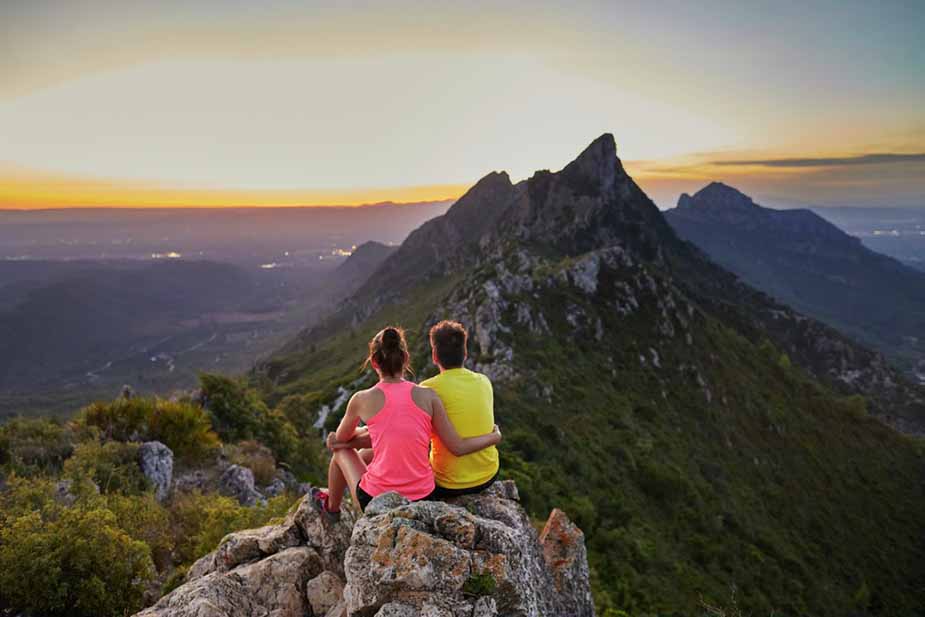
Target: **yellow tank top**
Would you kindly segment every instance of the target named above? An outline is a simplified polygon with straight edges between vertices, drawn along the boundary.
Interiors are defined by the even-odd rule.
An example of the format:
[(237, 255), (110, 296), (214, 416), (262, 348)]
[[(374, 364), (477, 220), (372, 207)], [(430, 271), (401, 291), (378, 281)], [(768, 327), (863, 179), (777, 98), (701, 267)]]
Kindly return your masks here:
[[(491, 432), (494, 424), (492, 384), (486, 376), (463, 368), (449, 369), (430, 379), (424, 381), (419, 385), (434, 389), (442, 400), (450, 421), (463, 439)], [(430, 461), (434, 471), (436, 483), (443, 488), (458, 489), (474, 487), (486, 482), (496, 474), (499, 468), (498, 450), (494, 446), (460, 457), (454, 456), (434, 434), (431, 439)]]

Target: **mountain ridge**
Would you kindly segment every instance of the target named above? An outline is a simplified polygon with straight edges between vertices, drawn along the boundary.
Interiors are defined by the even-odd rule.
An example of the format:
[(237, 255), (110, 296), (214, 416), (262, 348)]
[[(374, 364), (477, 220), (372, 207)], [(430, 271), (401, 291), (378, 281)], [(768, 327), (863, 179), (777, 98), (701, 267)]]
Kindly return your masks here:
[[(890, 257), (876, 253), (815, 213), (807, 210), (775, 210), (757, 205), (748, 197), (729, 187), (724, 195), (706, 187), (693, 196), (681, 195), (678, 207), (665, 213), (665, 217), (678, 233), (698, 246), (717, 262), (750, 284), (800, 311), (823, 321), (865, 344), (873, 346), (909, 368), (925, 358), (925, 343), (917, 341), (925, 323), (925, 276)], [(730, 190), (742, 197), (732, 198)]]
[[(408, 330), (413, 364), (422, 378), (435, 373), (425, 339), (428, 327), (443, 317), (460, 320), (470, 332), (470, 367), (489, 375), (494, 382), (496, 416), (505, 430), (501, 473), (518, 482), (527, 509), (536, 514), (558, 504), (586, 531), (598, 610), (687, 614), (697, 609), (699, 597), (719, 598), (732, 582), (743, 591), (742, 604), (754, 612), (845, 614), (862, 580), (877, 588), (878, 600), (896, 614), (920, 601), (914, 574), (925, 561), (916, 539), (925, 529), (916, 513), (922, 504), (921, 463), (910, 441), (869, 416), (865, 400), (837, 395), (842, 376), (851, 376), (844, 393), (881, 391), (894, 374), (875, 354), (747, 286), (677, 236), (651, 200), (622, 169), (617, 156), (605, 166), (613, 137), (604, 135), (561, 172), (541, 171), (503, 191), (491, 211), (501, 213), (487, 234), (467, 238), (419, 276), (394, 278), (388, 297), (377, 300), (368, 285), (346, 303), (336, 319), (304, 333), (252, 373), (252, 382), (270, 402), (310, 392), (324, 400), (373, 382), (373, 376), (357, 371), (367, 339), (386, 323), (401, 323)], [(912, 392), (896, 387), (869, 404), (881, 417)], [(387, 271), (408, 243), (379, 267), (375, 279)], [(327, 415), (326, 428), (335, 427), (343, 407)], [(866, 499), (875, 490), (887, 491), (888, 498)], [(867, 476), (855, 468), (863, 456)], [(760, 555), (761, 567), (744, 555)], [(457, 250), (479, 246), (477, 255)], [(430, 221), (430, 230), (450, 223)]]

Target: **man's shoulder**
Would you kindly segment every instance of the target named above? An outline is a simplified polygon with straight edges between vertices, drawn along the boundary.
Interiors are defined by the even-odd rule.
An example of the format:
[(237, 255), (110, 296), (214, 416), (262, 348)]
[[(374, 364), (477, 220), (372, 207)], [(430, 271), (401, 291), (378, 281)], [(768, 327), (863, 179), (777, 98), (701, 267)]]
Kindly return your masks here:
[(422, 381), (418, 384), (420, 387), (431, 388), (436, 384), (439, 383), (441, 375), (439, 374), (429, 378)]

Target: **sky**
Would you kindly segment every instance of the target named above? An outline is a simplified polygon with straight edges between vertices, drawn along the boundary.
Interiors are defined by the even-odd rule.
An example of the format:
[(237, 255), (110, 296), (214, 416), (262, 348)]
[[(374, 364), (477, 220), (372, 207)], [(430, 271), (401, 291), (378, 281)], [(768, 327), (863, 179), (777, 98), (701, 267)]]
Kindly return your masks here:
[(738, 187), (765, 205), (925, 206), (925, 2), (816, 1), (812, 2), (518, 2), (301, 2), (225, 0), (4, 0), (0, 5), (0, 209), (93, 206), (205, 206), (347, 204), (453, 198), (491, 170), (507, 170), (516, 181), (538, 169), (560, 169), (599, 134), (612, 132), (626, 168), (661, 207), (673, 207), (681, 191), (692, 192), (715, 179)]

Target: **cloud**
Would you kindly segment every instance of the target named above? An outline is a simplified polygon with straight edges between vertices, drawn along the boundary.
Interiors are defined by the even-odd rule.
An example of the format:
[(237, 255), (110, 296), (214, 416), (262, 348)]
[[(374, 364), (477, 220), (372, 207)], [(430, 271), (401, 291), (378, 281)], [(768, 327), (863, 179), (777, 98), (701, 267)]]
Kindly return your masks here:
[(782, 168), (802, 168), (823, 167), (890, 164), (916, 162), (925, 162), (925, 153), (875, 153), (870, 154), (842, 157), (822, 157), (767, 159), (737, 160), (725, 160), (713, 161), (709, 164), (718, 166), (733, 167), (756, 166)]

